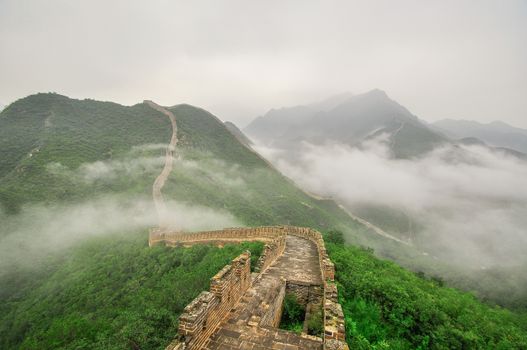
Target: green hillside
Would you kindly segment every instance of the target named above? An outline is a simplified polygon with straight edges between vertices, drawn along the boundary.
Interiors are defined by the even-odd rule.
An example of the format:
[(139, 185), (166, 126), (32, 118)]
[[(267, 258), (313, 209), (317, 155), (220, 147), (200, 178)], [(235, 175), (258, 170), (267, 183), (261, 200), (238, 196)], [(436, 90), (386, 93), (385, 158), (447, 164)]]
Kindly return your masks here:
[[(42, 205), (53, 213), (49, 220), (61, 219), (61, 215), (78, 214), (65, 210), (82, 204), (93, 211), (102, 199), (110, 197), (125, 207), (136, 200), (150, 202), (152, 183), (163, 167), (163, 155), (171, 132), (169, 119), (144, 104), (127, 107), (112, 103), (89, 100), (76, 100), (55, 94), (38, 94), (16, 101), (0, 114), (0, 141), (7, 157), (1, 157), (0, 198), (1, 207), (0, 248), (5, 255), (0, 257), (0, 340), (0, 348), (122, 348), (139, 346), (146, 349), (161, 348), (175, 333), (175, 323), (181, 307), (207, 287), (208, 279), (245, 247), (236, 247), (221, 251), (196, 247), (189, 251), (157, 248), (152, 251), (147, 245), (148, 225), (133, 232), (115, 232), (99, 238), (89, 238), (90, 233), (61, 248), (31, 247), (31, 240), (40, 242)], [(363, 230), (333, 203), (313, 200), (272, 168), (255, 153), (239, 143), (220, 121), (207, 112), (189, 105), (180, 105), (172, 108), (178, 119), (178, 161), (163, 191), (166, 199), (192, 206), (199, 205), (233, 215), (241, 225), (301, 224), (320, 228), (354, 226), (358, 238)], [(204, 271), (189, 271), (198, 260)], [(71, 228), (58, 225), (56, 235)], [(99, 222), (93, 222), (93, 231), (99, 230)], [(130, 292), (131, 284), (140, 284)], [(193, 258), (186, 263), (178, 261)]]
[[(144, 104), (127, 107), (112, 103), (89, 100), (76, 100), (54, 94), (38, 94), (17, 101), (0, 114), (0, 139), (9, 156), (0, 162), (0, 202), (7, 213), (17, 213), (24, 204), (36, 202), (54, 203), (83, 201), (110, 193), (143, 196), (150, 196), (152, 182), (163, 167), (162, 161), (154, 162), (165, 154), (162, 147), (150, 147), (166, 144), (170, 137), (170, 123), (165, 116)], [(177, 115), (180, 159), (163, 191), (167, 198), (230, 211), (246, 225), (256, 225), (281, 223), (302, 224), (320, 228), (326, 228), (343, 224), (359, 227), (336, 206), (328, 208), (327, 204), (313, 199), (302, 192), (287, 179), (273, 169), (262, 159), (239, 142), (219, 120), (204, 110), (187, 105), (178, 105), (170, 109)], [(86, 179), (84, 175), (96, 166), (116, 169), (112, 177), (103, 176)], [(140, 167), (131, 173), (126, 165), (139, 157), (152, 161), (153, 165)]]
[[(207, 287), (208, 280), (222, 266), (245, 249), (251, 250), (255, 259), (261, 250), (260, 244), (248, 244), (220, 249), (206, 246), (187, 249), (147, 248), (148, 224), (131, 230), (99, 233), (101, 222), (83, 222), (81, 231), (70, 228), (71, 221), (62, 221), (61, 216), (78, 214), (67, 209), (82, 205), (95, 213), (102, 200), (112, 200), (120, 204), (119, 213), (124, 213), (133, 202), (144, 202), (150, 208), (152, 183), (163, 167), (163, 157), (171, 132), (169, 119), (143, 103), (129, 107), (107, 102), (71, 99), (55, 94), (38, 94), (17, 101), (0, 113), (0, 203), (3, 211), (0, 215), (0, 252), (11, 252), (0, 257), (0, 349), (99, 349), (103, 348), (161, 349), (174, 334), (178, 315), (185, 304)], [(334, 229), (341, 229), (350, 243), (376, 248), (376, 252), (406, 264), (434, 264), (418, 252), (374, 234), (353, 220), (332, 201), (313, 199), (275, 170), (257, 154), (238, 141), (222, 122), (206, 111), (189, 105), (178, 105), (170, 108), (177, 118), (179, 143), (174, 168), (163, 190), (165, 199), (199, 209), (205, 207), (220, 214), (227, 213), (243, 226), (283, 224), (309, 226), (324, 232)], [(353, 247), (331, 246), (343, 297), (347, 317), (354, 317), (361, 298), (382, 307), (385, 300), (371, 299), (392, 287), (410, 293), (424, 282), (411, 273), (367, 255)], [(475, 317), (484, 319), (484, 324), (501, 323), (511, 332), (511, 344), (521, 349), (525, 329), (512, 313), (494, 310), (470, 297), (469, 307), (458, 308), (461, 319), (456, 326), (465, 325), (465, 331), (479, 337), (482, 332), (473, 321)], [(383, 338), (370, 336), (369, 330), (360, 330), (366, 319), (357, 323), (357, 329), (348, 326), (350, 341), (358, 338), (358, 331), (369, 343), (380, 346), (382, 338), (393, 348), (408, 348), (422, 342), (432, 330), (422, 330), (415, 338), (409, 337), (406, 323), (396, 323), (389, 313), (377, 313), (374, 328), (384, 332)], [(41, 246), (38, 237), (48, 231), (58, 234), (71, 233), (73, 237)], [(376, 273), (377, 268), (380, 276), (376, 285), (359, 284), (361, 273)], [(442, 297), (445, 288), (431, 284), (428, 291), (432, 299)], [(52, 212), (50, 227), (41, 227), (42, 207)], [(450, 301), (464, 302), (466, 295), (448, 289)], [(203, 216), (198, 215), (187, 225), (203, 224)], [(425, 348), (444, 348), (448, 343), (430, 343)], [(366, 298), (354, 292), (355, 287), (372, 294)], [(440, 303), (432, 306), (441, 310), (447, 306)], [(98, 221), (111, 221), (119, 218), (105, 217)], [(493, 338), (480, 338), (488, 345)], [(370, 262), (362, 267), (360, 259)]]
[(337, 232), (332, 232), (326, 239), (329, 254), (336, 266), (336, 279), (339, 284), (339, 298), (346, 316), (346, 333), (348, 342), (353, 349), (527, 349), (527, 315), (520, 316), (499, 307), (493, 308), (481, 303), (473, 295), (443, 286), (443, 281), (436, 279), (429, 279), (420, 274), (415, 274), (402, 268), (391, 262), (380, 260), (374, 256), (370, 250), (344, 245)]
[(170, 124), (166, 117), (142, 103), (128, 108), (114, 103), (86, 100), (75, 100), (56, 94), (37, 94), (17, 101), (6, 108), (0, 115), (0, 148), (5, 151), (0, 159), (0, 202), (8, 212), (18, 212), (24, 203), (33, 202), (55, 203), (62, 201), (74, 201), (85, 200), (87, 196), (112, 192), (129, 192), (147, 194), (156, 174), (152, 172), (133, 180), (121, 178), (111, 182), (87, 183), (76, 179), (72, 176), (60, 176), (68, 170), (78, 169), (82, 164), (127, 158), (133, 146), (148, 144), (166, 143), (171, 134)]
[(246, 243), (239, 245), (227, 245), (222, 249), (212, 246), (200, 245), (189, 248), (148, 247), (145, 243), (145, 231), (124, 233), (89, 241), (69, 251), (67, 255), (51, 259), (44, 270), (33, 271), (30, 281), (3, 280), (2, 294), (8, 294), (0, 304), (0, 349), (162, 349), (175, 337), (177, 326), (177, 319), (184, 307), (202, 291), (209, 288), (210, 278), (235, 257), (245, 250), (251, 250), (254, 264), (262, 249), (262, 243)]

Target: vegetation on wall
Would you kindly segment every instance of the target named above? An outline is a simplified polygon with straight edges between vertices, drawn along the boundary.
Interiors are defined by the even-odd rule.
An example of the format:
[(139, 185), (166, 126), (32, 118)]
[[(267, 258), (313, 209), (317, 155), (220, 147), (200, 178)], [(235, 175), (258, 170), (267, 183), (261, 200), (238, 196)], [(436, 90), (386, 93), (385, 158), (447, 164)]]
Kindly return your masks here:
[(293, 332), (299, 334), (303, 331), (303, 325), (305, 317), (305, 307), (300, 304), (297, 299), (296, 295), (292, 293), (286, 293), (283, 303), (282, 311), (282, 315), (280, 323), (279, 328)]
[(321, 337), (323, 336), (324, 328), (324, 316), (322, 307), (321, 303), (317, 305), (313, 305), (311, 312), (308, 316), (306, 321), (307, 325), (307, 333), (310, 335)]

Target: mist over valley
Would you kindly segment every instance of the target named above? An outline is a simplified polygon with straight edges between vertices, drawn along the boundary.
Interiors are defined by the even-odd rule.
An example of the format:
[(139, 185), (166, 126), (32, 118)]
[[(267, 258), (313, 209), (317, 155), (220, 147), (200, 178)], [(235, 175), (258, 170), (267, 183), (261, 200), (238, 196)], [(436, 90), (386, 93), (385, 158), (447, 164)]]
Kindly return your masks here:
[(334, 2), (161, 1), (85, 2), (0, 0), (0, 316), (0, 349), (223, 350), (227, 349), (354, 350), (527, 349), (527, 4), (523, 1), (466, 0), (435, 2), (338, 0)]

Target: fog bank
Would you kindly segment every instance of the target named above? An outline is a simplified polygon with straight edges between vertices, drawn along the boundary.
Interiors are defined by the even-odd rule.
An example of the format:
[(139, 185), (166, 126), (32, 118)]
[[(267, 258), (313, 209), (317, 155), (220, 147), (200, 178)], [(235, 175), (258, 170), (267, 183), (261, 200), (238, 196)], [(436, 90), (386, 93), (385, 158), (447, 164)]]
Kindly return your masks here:
[(293, 156), (284, 150), (257, 147), (259, 151), (268, 158), (284, 173), (308, 191), (325, 196), (331, 196), (349, 208), (363, 205), (386, 206), (403, 212), (420, 227), (418, 232), (410, 233), (405, 237), (426, 252), (438, 257), (464, 266), (485, 269), (492, 266), (516, 265), (525, 263), (525, 250), (527, 246), (527, 162), (477, 146), (449, 146), (437, 149), (419, 159), (408, 160), (391, 158), (385, 135), (368, 142), (360, 149), (337, 144), (319, 146), (303, 143), (300, 151)]
[[(15, 216), (0, 215), (3, 226), (0, 241), (0, 270), (5, 272), (9, 266), (22, 265), (27, 267), (39, 262), (48, 255), (70, 247), (89, 238), (116, 233), (124, 233), (145, 229), (145, 245), (148, 238), (146, 229), (157, 226), (157, 215), (150, 198), (125, 198), (118, 196), (112, 196), (73, 205), (61, 205), (53, 206), (33, 205), (25, 206), (19, 214)], [(205, 207), (189, 205), (175, 201), (167, 201), (167, 216), (164, 221), (176, 229), (192, 231), (226, 228), (241, 225), (230, 213), (213, 210)]]

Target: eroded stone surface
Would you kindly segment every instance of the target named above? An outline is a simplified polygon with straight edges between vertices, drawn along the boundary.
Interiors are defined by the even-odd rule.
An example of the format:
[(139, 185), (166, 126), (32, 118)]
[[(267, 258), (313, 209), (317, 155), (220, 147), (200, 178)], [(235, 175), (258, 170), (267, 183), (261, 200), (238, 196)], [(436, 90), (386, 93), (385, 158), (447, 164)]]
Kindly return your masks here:
[(245, 326), (234, 329), (230, 326), (226, 326), (221, 328), (204, 348), (205, 350), (222, 349), (236, 349), (259, 350), (277, 349), (292, 350), (300, 350), (323, 349), (322, 339), (313, 337), (302, 337), (287, 331), (275, 328)]
[(319, 285), (323, 283), (321, 275), (317, 247), (313, 242), (296, 236), (288, 235), (284, 252), (253, 284), (243, 296), (205, 346), (206, 349), (323, 349), (322, 340), (314, 337), (306, 338), (276, 328), (279, 324), (286, 281), (296, 281), (310, 285)]

